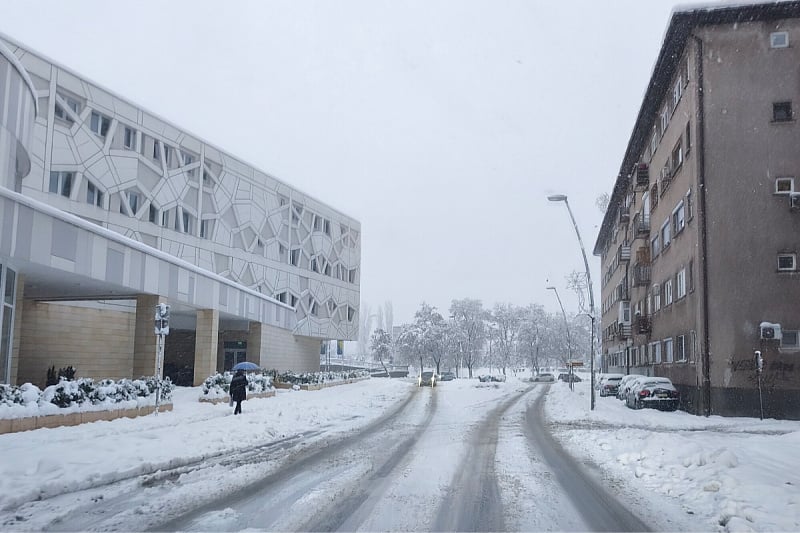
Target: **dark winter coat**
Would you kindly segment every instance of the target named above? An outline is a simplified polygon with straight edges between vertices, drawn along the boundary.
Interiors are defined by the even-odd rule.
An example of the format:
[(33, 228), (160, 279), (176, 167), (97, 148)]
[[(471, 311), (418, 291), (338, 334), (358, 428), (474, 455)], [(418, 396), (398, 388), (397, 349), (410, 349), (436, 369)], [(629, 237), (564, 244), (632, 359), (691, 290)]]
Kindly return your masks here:
[(232, 379), (230, 385), (230, 395), (233, 401), (244, 401), (246, 398), (246, 393), (248, 381), (243, 373), (237, 373)]

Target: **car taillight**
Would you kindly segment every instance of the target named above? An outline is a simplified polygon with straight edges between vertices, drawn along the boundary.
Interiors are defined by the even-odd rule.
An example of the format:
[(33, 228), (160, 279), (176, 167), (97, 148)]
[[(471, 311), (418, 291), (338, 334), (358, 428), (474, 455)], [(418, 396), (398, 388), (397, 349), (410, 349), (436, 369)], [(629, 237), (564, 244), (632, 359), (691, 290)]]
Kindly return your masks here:
[(643, 390), (639, 392), (639, 396), (642, 397), (646, 397), (650, 395), (650, 392), (647, 390)]

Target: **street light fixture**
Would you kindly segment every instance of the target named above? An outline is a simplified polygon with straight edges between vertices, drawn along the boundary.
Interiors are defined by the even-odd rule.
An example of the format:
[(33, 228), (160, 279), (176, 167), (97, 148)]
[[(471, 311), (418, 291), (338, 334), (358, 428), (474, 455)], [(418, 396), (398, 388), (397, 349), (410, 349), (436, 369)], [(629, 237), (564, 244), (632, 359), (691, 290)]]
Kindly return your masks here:
[[(562, 311), (562, 315), (564, 320), (567, 338), (568, 346), (568, 360), (570, 364), (570, 373), (571, 375), (571, 365), (572, 359), (571, 342), (569, 326), (566, 314), (561, 300), (560, 299), (556, 286), (547, 286), (546, 289), (554, 291), (558, 302), (560, 307)], [(573, 382), (570, 374), (570, 384), (570, 388), (573, 389)]]
[(583, 258), (588, 287), (590, 308), (589, 312), (591, 320), (590, 361), (591, 388), (590, 397), (590, 409), (594, 410), (595, 406), (594, 377), (594, 360), (595, 356), (594, 343), (595, 321), (595, 313), (593, 291), (589, 266), (587, 257), (577, 224), (568, 202), (567, 196), (562, 194), (547, 196), (548, 200), (554, 202), (564, 202), (567, 208), (568, 212), (577, 236)]

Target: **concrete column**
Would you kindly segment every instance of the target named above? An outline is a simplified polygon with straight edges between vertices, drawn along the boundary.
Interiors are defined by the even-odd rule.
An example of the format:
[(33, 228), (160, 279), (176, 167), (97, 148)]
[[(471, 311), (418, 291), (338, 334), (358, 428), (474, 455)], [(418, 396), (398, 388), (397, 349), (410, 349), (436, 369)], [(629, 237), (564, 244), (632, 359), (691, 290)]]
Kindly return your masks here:
[(206, 378), (216, 373), (217, 369), (217, 361), (219, 338), (219, 310), (207, 309), (197, 311), (195, 343), (194, 376), (193, 385), (198, 386), (202, 384)]
[(138, 295), (137, 299), (134, 338), (134, 350), (131, 379), (136, 379), (142, 376), (153, 376), (155, 372), (155, 362), (157, 347), (157, 337), (154, 333), (154, 315), (156, 305), (166, 300), (156, 295)]
[(10, 384), (21, 385), (17, 382), (18, 376), (21, 339), (21, 330), (23, 319), (24, 285), (24, 277), (18, 273), (16, 275), (16, 292), (14, 304), (14, 317), (11, 359), (9, 379)]
[(249, 324), (249, 330), (247, 344), (247, 361), (257, 364), (263, 368), (269, 368), (267, 360), (268, 351), (267, 332), (265, 325), (260, 322), (251, 321)]

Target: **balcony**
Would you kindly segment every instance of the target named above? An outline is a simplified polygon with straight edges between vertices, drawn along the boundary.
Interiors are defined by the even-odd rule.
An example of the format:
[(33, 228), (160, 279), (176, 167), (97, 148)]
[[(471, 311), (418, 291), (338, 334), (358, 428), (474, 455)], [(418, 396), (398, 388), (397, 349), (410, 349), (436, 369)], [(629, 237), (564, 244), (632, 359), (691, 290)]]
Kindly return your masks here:
[(635, 232), (637, 237), (643, 237), (647, 238), (649, 236), (650, 228), (650, 218), (649, 214), (637, 213), (634, 217), (633, 223)]
[(620, 283), (616, 286), (614, 293), (615, 299), (617, 301), (630, 301), (629, 294), (627, 284), (627, 278)]
[(633, 278), (634, 286), (638, 287), (649, 286), (651, 279), (651, 264), (640, 263), (633, 266)]
[(629, 208), (627, 208), (623, 206), (624, 207), (620, 207), (619, 214), (619, 223), (622, 224), (628, 224), (630, 221), (630, 215)]
[(636, 188), (640, 188), (647, 189), (649, 186), (649, 168), (647, 163), (638, 163), (634, 165), (633, 172), (633, 182)]
[(627, 339), (631, 337), (631, 325), (622, 323), (623, 324), (616, 324), (614, 338), (621, 340)]
[(629, 262), (631, 258), (631, 247), (624, 245), (620, 245), (617, 252), (617, 258), (619, 263), (625, 262)]
[(633, 326), (634, 331), (638, 334), (650, 334), (652, 325), (650, 316), (645, 315), (638, 315), (634, 317)]

